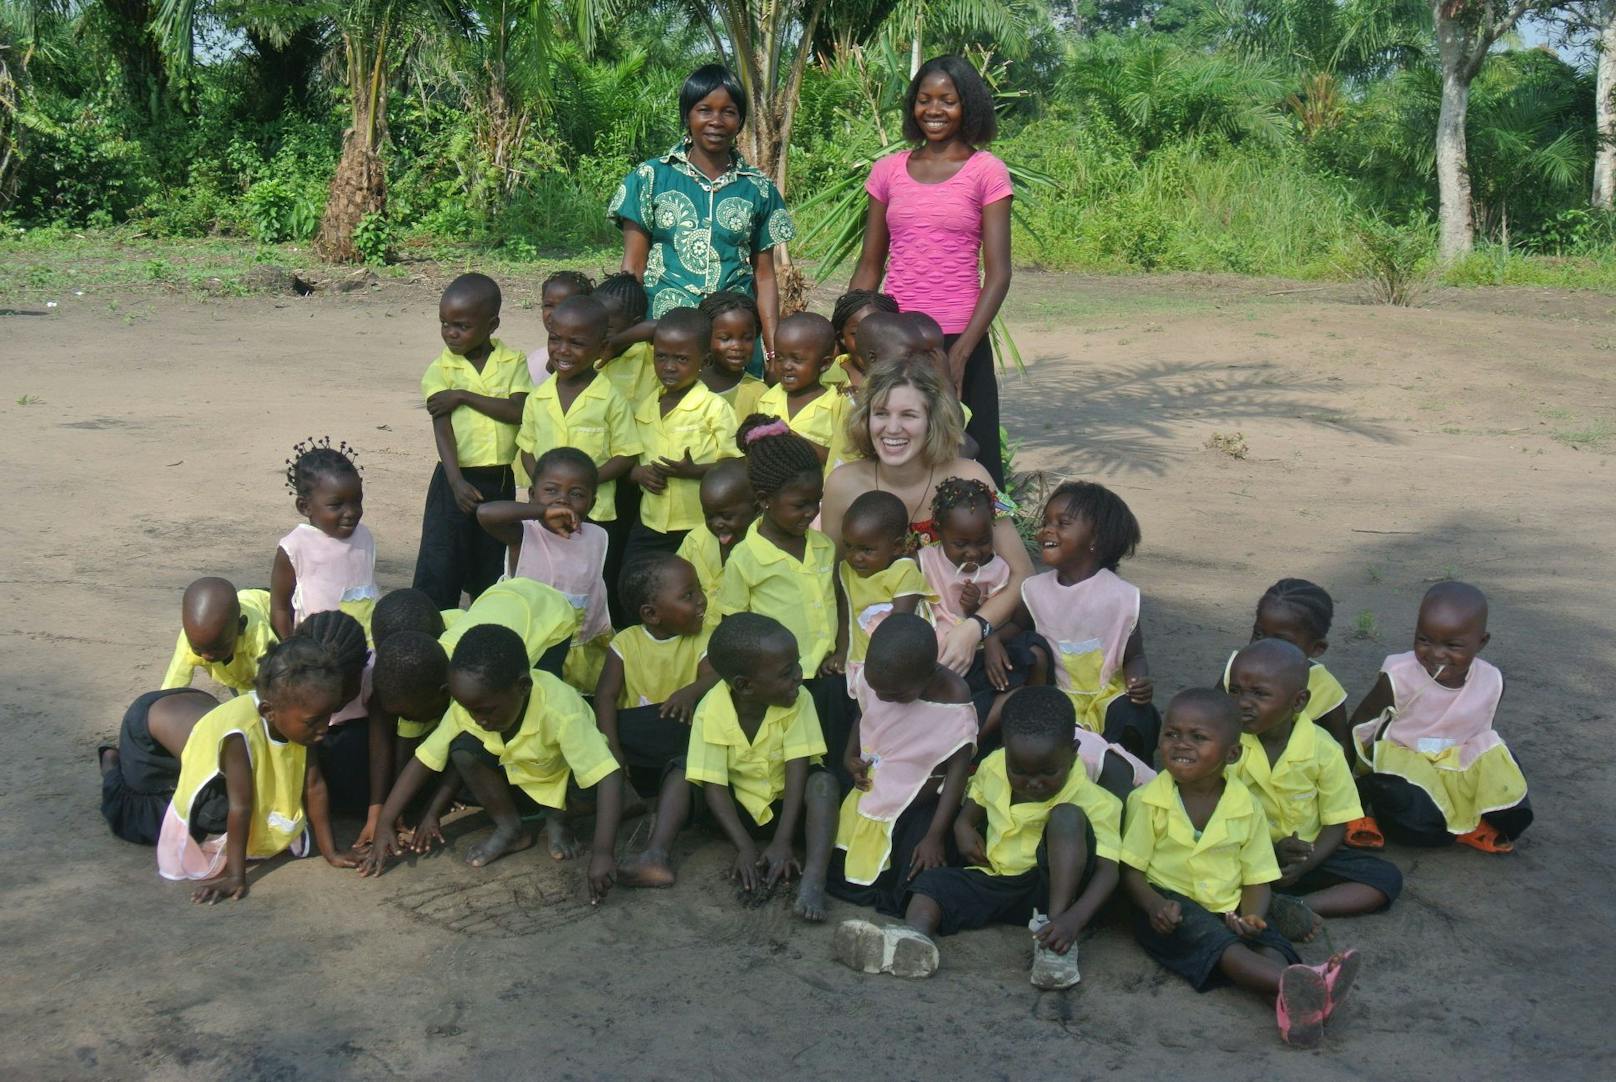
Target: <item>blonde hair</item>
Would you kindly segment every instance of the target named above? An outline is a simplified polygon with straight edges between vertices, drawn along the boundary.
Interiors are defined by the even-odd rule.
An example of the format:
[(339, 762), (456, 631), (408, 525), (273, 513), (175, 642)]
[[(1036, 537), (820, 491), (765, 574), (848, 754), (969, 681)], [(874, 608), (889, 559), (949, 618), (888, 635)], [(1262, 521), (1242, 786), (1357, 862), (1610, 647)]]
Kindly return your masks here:
[(873, 409), (885, 403), (894, 389), (903, 386), (912, 387), (923, 399), (927, 413), (927, 434), (921, 450), (922, 457), (928, 465), (939, 465), (958, 458), (964, 432), (964, 417), (957, 399), (929, 361), (917, 359), (902, 359), (879, 363), (871, 370), (856, 396), (846, 422), (846, 434), (850, 445), (866, 458), (876, 458), (873, 440), (870, 434), (870, 418)]

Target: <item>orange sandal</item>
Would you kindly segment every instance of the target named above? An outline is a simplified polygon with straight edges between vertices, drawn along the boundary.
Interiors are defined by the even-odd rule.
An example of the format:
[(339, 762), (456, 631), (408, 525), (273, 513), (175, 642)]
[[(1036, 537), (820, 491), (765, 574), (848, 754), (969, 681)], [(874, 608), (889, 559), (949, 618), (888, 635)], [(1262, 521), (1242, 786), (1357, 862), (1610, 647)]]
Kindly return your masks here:
[(1457, 842), (1482, 852), (1498, 854), (1510, 853), (1514, 851), (1513, 843), (1499, 834), (1496, 828), (1483, 819), (1474, 830), (1456, 837)]
[(1366, 816), (1351, 821), (1347, 824), (1344, 842), (1350, 847), (1359, 849), (1376, 850), (1384, 849), (1385, 839), (1374, 817)]

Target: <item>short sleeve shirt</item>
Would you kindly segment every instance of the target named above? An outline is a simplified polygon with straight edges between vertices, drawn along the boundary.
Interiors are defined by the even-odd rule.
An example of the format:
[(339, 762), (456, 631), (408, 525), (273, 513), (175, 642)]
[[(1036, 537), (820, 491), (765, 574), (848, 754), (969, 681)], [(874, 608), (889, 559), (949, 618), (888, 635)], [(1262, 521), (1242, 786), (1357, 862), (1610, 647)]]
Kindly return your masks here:
[[(641, 401), (634, 415), (642, 449), (640, 464), (650, 464), (662, 458), (681, 460), (688, 449), (693, 462), (706, 465), (724, 459), (741, 455), (735, 441), (736, 423), (732, 408), (698, 380), (665, 416), (658, 396)], [(641, 504), (641, 522), (645, 527), (662, 533), (689, 530), (704, 522), (699, 497), (699, 480), (670, 477), (662, 493), (644, 492)]]
[[(470, 362), (446, 349), (427, 369), (420, 383), (423, 399), (443, 390), (463, 390), (493, 398), (506, 398), (531, 392), (533, 387), (525, 356), (496, 339), (491, 341), (492, 349), (480, 373)], [(519, 425), (497, 421), (468, 406), (460, 406), (451, 415), (459, 467), (507, 466), (516, 458), (516, 439)]]
[(1204, 830), (1197, 832), (1185, 809), (1171, 774), (1163, 773), (1129, 795), (1121, 853), (1122, 862), (1143, 872), (1151, 884), (1188, 897), (1215, 914), (1233, 912), (1239, 907), (1242, 887), (1271, 882), (1281, 878), (1263, 811), (1244, 785), (1230, 779)]
[(1008, 779), (1003, 748), (985, 758), (970, 782), (967, 797), (985, 810), (987, 820), (985, 837), (988, 866), (980, 869), (996, 876), (1014, 876), (1028, 871), (1037, 865), (1037, 852), (1051, 812), (1057, 805), (1070, 804), (1080, 807), (1094, 832), (1096, 857), (1116, 861), (1119, 854), (1122, 805), (1116, 797), (1089, 780), (1080, 764), (1075, 764), (1061, 790), (1044, 802), (1016, 802)]
[(686, 779), (695, 784), (730, 785), (739, 803), (760, 827), (773, 820), (772, 804), (784, 795), (786, 764), (789, 760), (805, 758), (816, 764), (827, 751), (811, 693), (800, 687), (796, 702), (790, 707), (769, 707), (754, 737), (749, 741), (741, 727), (727, 683), (719, 683), (704, 697), (693, 714), (686, 763)]
[(608, 648), (621, 659), (623, 667), (623, 687), (617, 705), (621, 709), (660, 704), (697, 678), (700, 662), (706, 655), (710, 629), (705, 627), (696, 635), (657, 639), (642, 625), (635, 625), (613, 636)]
[(651, 318), (659, 318), (676, 307), (693, 307), (706, 295), (723, 289), (755, 295), (752, 256), (793, 239), (795, 227), (781, 195), (768, 177), (736, 154), (729, 170), (713, 181), (688, 161), (688, 144), (682, 142), (660, 157), (642, 162), (622, 180), (606, 211), (613, 224), (633, 223), (649, 234), (651, 241), (643, 283), (649, 297)]
[[(548, 378), (531, 392), (524, 406), (522, 423), (516, 439), (517, 447), (537, 458), (557, 447), (574, 447), (588, 455), (598, 468), (616, 456), (638, 457), (641, 447), (632, 409), (609, 380), (597, 375), (575, 398), (569, 410), (562, 410), (555, 378)], [(596, 522), (613, 521), (616, 516), (615, 500), (616, 480), (599, 483), (589, 517)]]
[(822, 661), (835, 647), (839, 617), (834, 574), (837, 560), (834, 543), (819, 530), (809, 529), (801, 562), (761, 535), (755, 522), (743, 540), (736, 543), (724, 568), (720, 589), (720, 608), (723, 615), (749, 611), (771, 617), (786, 627), (796, 638), (802, 668), (806, 677), (816, 673)]
[(1260, 804), (1267, 818), (1272, 841), (1294, 834), (1303, 841), (1313, 842), (1325, 826), (1347, 823), (1363, 816), (1360, 800), (1341, 746), (1318, 726), (1304, 717), (1298, 717), (1283, 751), (1272, 764), (1257, 735), (1242, 733), (1240, 758), (1227, 772), (1244, 783)]
[(237, 637), (231, 658), (227, 661), (208, 661), (195, 653), (182, 630), (178, 637), (173, 655), (161, 685), (163, 690), (190, 686), (196, 668), (203, 668), (215, 682), (237, 691), (248, 691), (253, 688), (260, 658), (277, 639), (270, 621), (268, 592), (263, 590), (242, 590), (237, 593), (238, 603), (247, 623)]

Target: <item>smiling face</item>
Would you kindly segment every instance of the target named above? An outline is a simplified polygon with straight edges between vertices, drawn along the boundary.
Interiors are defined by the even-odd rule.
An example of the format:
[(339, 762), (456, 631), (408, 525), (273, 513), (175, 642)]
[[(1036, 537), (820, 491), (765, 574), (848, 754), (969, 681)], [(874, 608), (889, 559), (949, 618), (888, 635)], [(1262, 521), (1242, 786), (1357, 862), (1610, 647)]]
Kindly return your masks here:
[(833, 360), (834, 339), (828, 340), (805, 321), (782, 323), (775, 338), (776, 352), (773, 371), (778, 382), (790, 394), (797, 394), (818, 386), (822, 376)]
[(760, 500), (763, 513), (773, 528), (783, 534), (798, 537), (804, 536), (819, 513), (823, 492), (823, 475), (817, 471), (800, 475), (784, 485), (773, 495)]
[(1075, 748), (1071, 742), (1036, 736), (1006, 736), (1004, 746), (1006, 772), (1015, 803), (1035, 803), (1050, 800), (1065, 786), (1075, 761)]
[(1175, 702), (1169, 706), (1160, 736), (1158, 750), (1163, 767), (1180, 785), (1202, 781), (1217, 774), (1238, 759), (1240, 751), (1238, 718), (1231, 703), (1226, 714), (1197, 703)]
[(686, 562), (681, 561), (671, 565), (663, 575), (649, 603), (642, 607), (640, 615), (646, 627), (660, 633), (665, 637), (684, 637), (699, 634), (707, 611), (707, 599), (694, 568)]
[(979, 568), (994, 558), (992, 513), (989, 509), (974, 507), (955, 507), (946, 511), (935, 524), (939, 534), (944, 555), (957, 567), (968, 570)]
[(450, 293), (440, 301), (440, 332), (443, 342), (450, 352), (458, 356), (466, 356), (486, 348), (494, 331), (499, 325), (498, 313), (472, 297)]
[(1450, 687), (1462, 687), (1475, 658), (1490, 639), (1486, 626), (1487, 613), (1485, 607), (1439, 597), (1427, 597), (1419, 612), (1413, 650), (1422, 667), (1440, 683)]
[(261, 698), (258, 707), (260, 714), (268, 724), (272, 734), (279, 739), (304, 746), (313, 746), (323, 740), (328, 730), (330, 717), (344, 702), (341, 689), (327, 689), (308, 684), (296, 689), (284, 689), (267, 698)]
[(1093, 559), (1095, 539), (1092, 523), (1071, 509), (1071, 500), (1053, 498), (1044, 510), (1042, 523), (1035, 536), (1045, 566), (1060, 568), (1082, 565)]
[(654, 337), (654, 370), (664, 393), (686, 389), (693, 385), (706, 358), (706, 343), (697, 340), (694, 335), (658, 329)]
[(711, 352), (714, 365), (733, 378), (739, 379), (744, 373), (754, 354), (757, 335), (756, 322), (750, 312), (743, 309), (731, 309), (720, 314), (712, 320)]
[(596, 489), (591, 473), (578, 464), (561, 461), (548, 464), (534, 480), (529, 490), (530, 502), (546, 508), (563, 507), (573, 512), (576, 522), (582, 523), (593, 505)]
[(755, 673), (748, 674), (740, 690), (753, 701), (766, 706), (789, 707), (796, 702), (804, 678), (794, 637), (788, 632), (773, 634), (762, 644)]
[(843, 522), (843, 560), (861, 577), (867, 577), (889, 568), (906, 547), (903, 533), (892, 534), (876, 517), (858, 517), (848, 516)]
[(728, 156), (741, 126), (740, 112), (727, 90), (721, 87), (714, 90), (695, 104), (686, 117), (687, 131), (692, 142), (706, 153), (715, 157)]
[(595, 363), (604, 355), (606, 339), (606, 327), (604, 323), (571, 306), (563, 306), (547, 316), (549, 362), (558, 379), (569, 381), (592, 371)]
[(524, 674), (508, 687), (499, 689), (489, 687), (480, 675), (468, 670), (451, 669), (449, 677), (449, 692), (455, 703), (462, 707), (475, 723), (486, 731), (507, 733), (519, 725), (525, 712), (532, 687), (531, 675)]
[(930, 74), (921, 82), (916, 94), (913, 116), (925, 138), (932, 143), (946, 142), (958, 136), (963, 119), (963, 103), (954, 83), (945, 72), (938, 71)]
[(340, 539), (346, 539), (352, 536), (363, 515), (363, 493), (362, 482), (356, 472), (322, 473), (315, 478), (309, 496), (296, 499), (297, 510), (306, 517), (310, 524), (329, 536)]
[(929, 414), (924, 396), (913, 386), (905, 384), (893, 387), (884, 399), (871, 405), (869, 418), (870, 438), (880, 463), (893, 467), (902, 466), (918, 458), (923, 454), (929, 423)]

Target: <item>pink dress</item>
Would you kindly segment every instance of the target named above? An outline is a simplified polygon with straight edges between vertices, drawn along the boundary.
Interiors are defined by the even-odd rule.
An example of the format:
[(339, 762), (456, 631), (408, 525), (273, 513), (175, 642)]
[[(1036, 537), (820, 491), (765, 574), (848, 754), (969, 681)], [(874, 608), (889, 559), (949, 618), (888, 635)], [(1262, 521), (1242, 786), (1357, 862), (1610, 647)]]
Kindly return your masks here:
[(967, 618), (961, 607), (961, 590), (968, 581), (976, 583), (983, 603), (1000, 593), (1008, 586), (1011, 572), (1007, 562), (996, 555), (987, 563), (967, 571), (952, 563), (944, 553), (940, 544), (928, 544), (920, 550), (918, 557), (921, 569), (932, 592), (938, 599), (932, 606), (932, 616), (940, 646), (946, 642), (949, 632)]
[(1126, 690), (1121, 671), (1127, 643), (1138, 623), (1140, 596), (1138, 589), (1106, 568), (1085, 580), (1066, 587), (1060, 584), (1054, 570), (1027, 578), (1022, 585), (1022, 598), (1039, 633), (1048, 641), (1055, 655), (1055, 683), (1072, 699), (1081, 727), (1097, 733), (1104, 731), (1106, 707)]
[(580, 616), (580, 627), (574, 638), (576, 644), (588, 643), (611, 631), (603, 573), (608, 539), (605, 530), (592, 523), (585, 523), (578, 532), (568, 537), (553, 532), (536, 520), (522, 522), (522, 542), (512, 574), (547, 584), (565, 596)]
[(897, 300), (902, 311), (920, 311), (935, 317), (945, 334), (960, 334), (968, 325), (981, 291), (979, 256), (981, 250), (983, 207), (1013, 196), (1012, 180), (1003, 162), (987, 151), (976, 151), (951, 179), (935, 184), (921, 184), (908, 173), (909, 150), (880, 159), (873, 166), (865, 188), (873, 199), (886, 205), (886, 222), (890, 237), (888, 265), (884, 289)]
[(333, 538), (308, 523), (298, 525), (279, 541), (279, 548), (286, 553), (296, 576), (296, 585), (292, 598), (295, 627), (312, 613), (342, 609), (356, 616), (368, 629), (368, 613), (379, 593), (374, 576), (376, 556), (373, 536), (362, 522), (348, 539)]
[(1079, 726), (1076, 730), (1076, 747), (1077, 755), (1089, 780), (1098, 783), (1103, 767), (1105, 755), (1109, 752), (1119, 756), (1132, 771), (1132, 785), (1135, 789), (1153, 779), (1158, 772), (1115, 742), (1108, 743), (1103, 736)]

